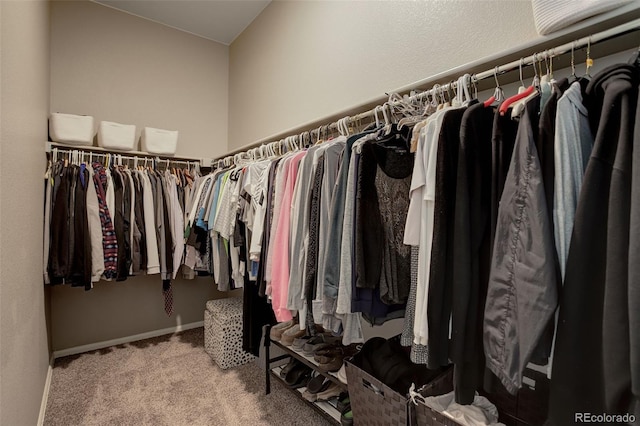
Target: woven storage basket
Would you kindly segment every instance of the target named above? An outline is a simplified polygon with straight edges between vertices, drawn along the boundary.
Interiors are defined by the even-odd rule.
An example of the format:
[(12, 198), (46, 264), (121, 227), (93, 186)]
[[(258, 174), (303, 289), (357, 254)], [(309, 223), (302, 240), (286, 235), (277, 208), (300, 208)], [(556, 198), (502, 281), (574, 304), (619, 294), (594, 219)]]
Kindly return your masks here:
[(350, 399), (355, 426), (403, 426), (408, 424), (408, 406), (406, 397), (395, 391), (348, 360), (346, 364), (347, 379)]
[(503, 387), (497, 383), (493, 392), (479, 392), (493, 403), (494, 403), (498, 409), (500, 416), (500, 421), (508, 426), (540, 426), (544, 424), (547, 418), (549, 397), (550, 381), (545, 374), (538, 371), (526, 368), (523, 375), (528, 378), (527, 383), (534, 385), (531, 386), (525, 383), (516, 395), (512, 395)]
[[(438, 412), (433, 410), (422, 403), (414, 404), (410, 402), (412, 409), (412, 426), (458, 426), (461, 424)], [(453, 368), (450, 368), (428, 384), (422, 387), (418, 392), (424, 397), (442, 395), (453, 391)]]

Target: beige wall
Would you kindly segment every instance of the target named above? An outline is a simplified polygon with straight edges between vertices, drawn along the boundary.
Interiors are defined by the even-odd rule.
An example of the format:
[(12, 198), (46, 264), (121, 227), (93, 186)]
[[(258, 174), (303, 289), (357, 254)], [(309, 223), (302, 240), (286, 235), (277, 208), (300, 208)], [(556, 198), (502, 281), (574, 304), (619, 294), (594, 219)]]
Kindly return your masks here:
[(43, 143), (47, 135), (47, 119), (49, 100), (49, 7), (48, 1), (0, 1), (0, 99), (0, 366), (0, 425), (33, 425), (37, 423), (49, 362), (42, 273), (38, 265), (42, 264), (42, 240), (43, 176), (44, 164)]
[(82, 289), (65, 286), (54, 287), (51, 296), (52, 312), (52, 334), (53, 350), (58, 351), (94, 343), (107, 341), (191, 323), (203, 321), (206, 300), (234, 295), (242, 295), (238, 291), (223, 293), (216, 291), (211, 277), (204, 277), (193, 280), (178, 280), (173, 283), (173, 315), (169, 318), (164, 311), (164, 298), (162, 292), (162, 283), (158, 276), (132, 278), (124, 282), (100, 282), (90, 291), (86, 292)]
[(227, 148), (228, 102), (228, 46), (201, 38), (88, 1), (53, 1), (51, 8), (51, 112), (93, 115), (97, 122), (104, 120), (136, 125), (138, 134), (144, 126), (175, 130), (179, 130), (178, 155), (200, 158), (224, 154)]
[[(52, 1), (51, 9), (51, 111), (93, 115), (97, 119), (136, 124), (139, 131), (144, 126), (179, 130), (178, 155), (200, 158), (223, 154), (227, 149), (228, 47), (88, 1)], [(81, 289), (56, 286), (51, 289), (51, 311), (52, 345), (56, 351), (133, 335), (203, 320), (204, 302), (218, 296), (211, 279), (201, 278), (191, 282), (178, 280), (174, 283), (174, 314), (170, 318), (165, 314), (159, 274), (151, 277), (134, 277), (122, 283), (99, 282), (89, 293)]]
[(273, 1), (262, 13), (230, 46), (230, 102), (229, 149), (234, 149), (272, 135), (368, 102), (402, 86), (518, 45), (537, 37), (533, 21), (530, 1)]

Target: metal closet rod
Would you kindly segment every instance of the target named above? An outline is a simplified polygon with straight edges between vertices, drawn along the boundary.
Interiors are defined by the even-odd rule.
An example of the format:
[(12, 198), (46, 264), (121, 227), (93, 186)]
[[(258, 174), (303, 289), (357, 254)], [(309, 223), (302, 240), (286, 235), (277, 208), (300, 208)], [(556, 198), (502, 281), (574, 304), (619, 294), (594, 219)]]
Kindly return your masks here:
[[(586, 46), (592, 45), (618, 37), (640, 29), (640, 19), (636, 19), (626, 23), (576, 40), (508, 63), (483, 72), (471, 75), (471, 81), (475, 82), (517, 70), (521, 67), (527, 66), (571, 52)], [(221, 164), (230, 165), (232, 161), (241, 158), (241, 154), (251, 151), (256, 152), (256, 148), (271, 147), (282, 151), (282, 146), (288, 141), (302, 136), (315, 134), (319, 137), (322, 132), (338, 129), (345, 119), (349, 125), (363, 120), (374, 118), (379, 110), (386, 105), (392, 106), (399, 105), (401, 102), (388, 102), (383, 105), (379, 105), (371, 109), (353, 116), (348, 116), (327, 125), (323, 125), (313, 129), (269, 143), (257, 143), (244, 148), (237, 152), (213, 160), (212, 164)], [(438, 91), (446, 91), (457, 87), (457, 82), (453, 81), (410, 96), (405, 101), (416, 100), (428, 95), (433, 96)]]
[(83, 156), (89, 156), (93, 157), (96, 156), (105, 158), (110, 155), (115, 160), (119, 159), (130, 160), (156, 161), (159, 164), (165, 163), (170, 164), (182, 164), (186, 165), (201, 166), (200, 161), (194, 160), (175, 159), (167, 158), (162, 158), (158, 156), (143, 156), (135, 155), (133, 156), (114, 153), (102, 152), (97, 152), (90, 150), (78, 149), (74, 149), (66, 147), (52, 147), (51, 153), (55, 160), (57, 155), (66, 153), (72, 155), (76, 153)]

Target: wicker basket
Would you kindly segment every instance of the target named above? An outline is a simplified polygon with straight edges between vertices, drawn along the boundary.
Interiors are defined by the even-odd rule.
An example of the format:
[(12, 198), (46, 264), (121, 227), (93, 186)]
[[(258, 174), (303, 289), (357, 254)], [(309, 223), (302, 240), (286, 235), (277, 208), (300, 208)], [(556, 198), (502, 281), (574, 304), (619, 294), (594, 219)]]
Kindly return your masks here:
[[(459, 426), (460, 424), (441, 413), (433, 410), (422, 403), (414, 404), (410, 402), (410, 406), (412, 406), (411, 426)], [(419, 392), (424, 397), (442, 395), (453, 391), (453, 368), (450, 368), (431, 382), (420, 389)]]
[(498, 383), (495, 384), (495, 389), (491, 392), (479, 392), (493, 403), (494, 403), (498, 409), (500, 416), (500, 421), (507, 426), (540, 426), (544, 424), (547, 419), (549, 395), (550, 381), (544, 373), (527, 368), (524, 372), (524, 376), (528, 378), (528, 383), (534, 383), (534, 387), (525, 384), (516, 395), (512, 395), (503, 387)]
[(370, 426), (404, 426), (408, 424), (408, 399), (358, 367), (348, 360), (346, 364), (347, 380), (352, 411), (355, 425)]

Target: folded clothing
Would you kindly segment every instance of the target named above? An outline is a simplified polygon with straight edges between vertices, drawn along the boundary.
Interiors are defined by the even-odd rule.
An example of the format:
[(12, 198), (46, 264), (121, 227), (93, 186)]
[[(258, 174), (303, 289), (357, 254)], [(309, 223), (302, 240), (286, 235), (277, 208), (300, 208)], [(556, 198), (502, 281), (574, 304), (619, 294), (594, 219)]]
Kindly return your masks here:
[(415, 383), (418, 388), (430, 382), (444, 372), (448, 367), (436, 370), (427, 369), (426, 366), (414, 364), (405, 350), (400, 344), (399, 339), (393, 338), (388, 340), (380, 337), (374, 337), (365, 342), (360, 352), (353, 357), (353, 364), (374, 377), (395, 391), (404, 395), (408, 394), (411, 384)]
[(490, 402), (487, 398), (476, 395), (471, 405), (461, 405), (455, 402), (454, 391), (443, 395), (420, 398), (424, 404), (432, 409), (441, 413), (454, 420), (461, 425), (472, 426), (505, 426), (498, 422), (498, 411), (495, 405)]

